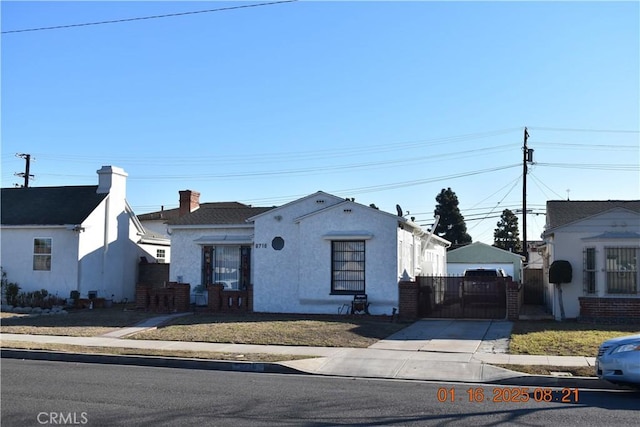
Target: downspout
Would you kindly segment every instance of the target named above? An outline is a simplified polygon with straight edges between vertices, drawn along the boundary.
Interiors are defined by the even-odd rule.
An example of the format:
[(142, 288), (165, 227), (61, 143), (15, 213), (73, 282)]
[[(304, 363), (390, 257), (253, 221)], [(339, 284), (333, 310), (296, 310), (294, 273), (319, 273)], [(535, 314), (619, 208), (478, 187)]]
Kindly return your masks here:
[(101, 279), (101, 289), (107, 289), (105, 281), (105, 269), (108, 249), (109, 239), (109, 227), (110, 223), (109, 219), (110, 207), (110, 194), (105, 197), (105, 212), (104, 225), (103, 248), (102, 264)]

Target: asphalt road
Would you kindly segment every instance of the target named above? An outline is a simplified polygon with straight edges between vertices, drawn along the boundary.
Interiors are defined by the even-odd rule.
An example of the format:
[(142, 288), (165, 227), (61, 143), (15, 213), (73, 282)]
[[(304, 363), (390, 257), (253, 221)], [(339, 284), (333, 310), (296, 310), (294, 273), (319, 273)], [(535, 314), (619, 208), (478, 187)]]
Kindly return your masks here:
[(224, 426), (304, 425), (315, 426), (353, 425), (371, 426), (447, 425), (608, 426), (637, 426), (640, 418), (640, 392), (544, 389), (484, 386), (458, 383), (440, 384), (424, 382), (352, 379), (296, 375), (211, 371), (145, 367), (2, 359), (1, 366), (1, 426), (76, 425), (173, 425)]

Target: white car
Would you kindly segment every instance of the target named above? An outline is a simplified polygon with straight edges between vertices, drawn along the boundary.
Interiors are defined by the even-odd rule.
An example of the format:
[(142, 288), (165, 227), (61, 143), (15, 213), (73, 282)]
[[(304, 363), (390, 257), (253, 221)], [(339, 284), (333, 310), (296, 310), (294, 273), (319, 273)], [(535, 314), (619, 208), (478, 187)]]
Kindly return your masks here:
[(603, 342), (599, 348), (596, 360), (596, 373), (599, 378), (618, 384), (630, 385), (636, 387), (640, 387), (640, 334), (611, 339)]

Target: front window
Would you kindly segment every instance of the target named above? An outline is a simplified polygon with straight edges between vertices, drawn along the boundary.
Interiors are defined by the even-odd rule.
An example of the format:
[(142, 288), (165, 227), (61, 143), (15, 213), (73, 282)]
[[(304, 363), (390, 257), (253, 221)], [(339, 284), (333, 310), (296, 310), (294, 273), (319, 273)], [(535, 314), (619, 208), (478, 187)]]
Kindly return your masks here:
[(203, 246), (203, 284), (207, 285), (216, 284), (222, 284), (225, 290), (239, 290), (244, 289), (250, 284), (250, 247), (225, 245), (223, 246)]
[(606, 258), (606, 272), (607, 294), (638, 294), (638, 248), (605, 248)]
[(365, 241), (332, 241), (332, 273), (331, 292), (342, 294), (360, 294), (365, 292)]
[(33, 270), (48, 271), (52, 270), (51, 269), (52, 238), (35, 238), (34, 241)]
[(583, 274), (584, 286), (584, 290), (585, 294), (596, 294), (596, 252), (595, 248), (591, 247), (592, 248), (586, 248), (584, 252), (584, 262), (583, 260), (584, 268)]

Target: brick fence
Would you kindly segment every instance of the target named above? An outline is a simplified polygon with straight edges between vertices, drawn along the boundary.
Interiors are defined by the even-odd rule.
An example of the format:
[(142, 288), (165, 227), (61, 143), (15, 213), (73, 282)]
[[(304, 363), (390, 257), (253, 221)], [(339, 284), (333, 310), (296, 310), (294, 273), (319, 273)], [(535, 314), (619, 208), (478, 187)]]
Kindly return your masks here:
[(253, 294), (251, 286), (245, 290), (225, 290), (223, 285), (219, 284), (215, 284), (207, 286), (208, 298), (208, 309), (214, 312), (253, 312)]
[(640, 322), (640, 298), (630, 298), (610, 297), (606, 298), (594, 297), (579, 297), (580, 309), (580, 320), (636, 322)]
[(147, 311), (154, 312), (170, 313), (175, 312), (185, 312), (190, 310), (190, 285), (185, 283), (170, 282), (165, 286), (155, 286), (147, 284), (138, 284), (136, 287), (136, 308)]

